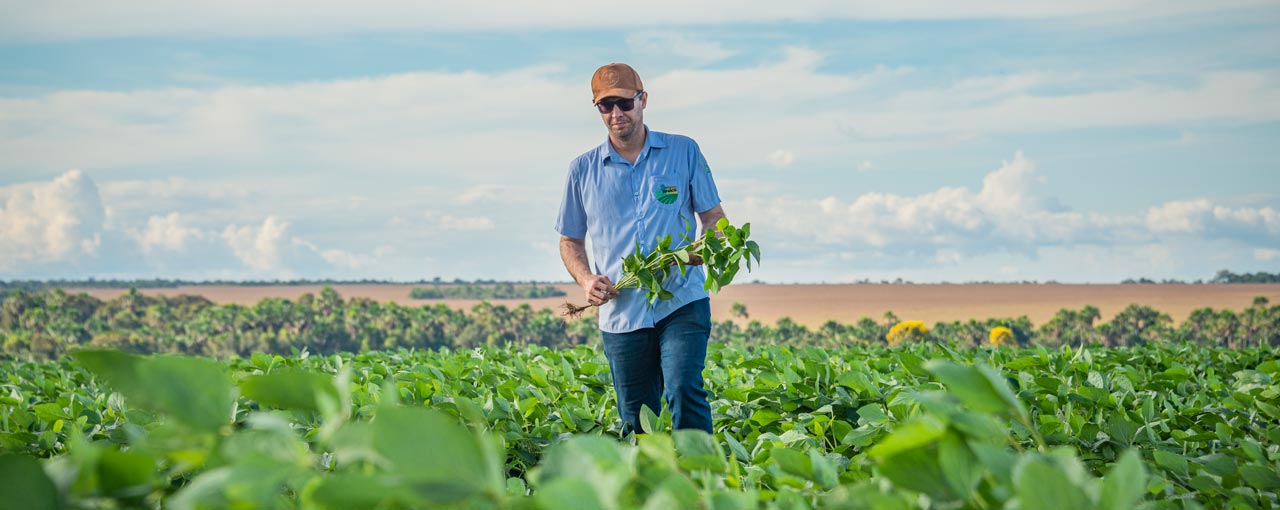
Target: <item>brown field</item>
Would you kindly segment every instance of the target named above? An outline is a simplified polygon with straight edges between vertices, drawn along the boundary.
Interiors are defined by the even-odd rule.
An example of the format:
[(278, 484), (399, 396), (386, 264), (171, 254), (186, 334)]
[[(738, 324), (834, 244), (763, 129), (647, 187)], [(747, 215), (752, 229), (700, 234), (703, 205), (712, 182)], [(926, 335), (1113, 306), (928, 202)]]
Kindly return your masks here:
[[(929, 324), (943, 321), (1028, 316), (1036, 325), (1046, 323), (1058, 309), (1095, 305), (1106, 320), (1130, 304), (1148, 305), (1166, 313), (1180, 323), (1192, 310), (1204, 307), (1239, 311), (1249, 306), (1256, 296), (1264, 296), (1274, 303), (1280, 303), (1280, 284), (851, 284), (735, 284), (712, 297), (712, 313), (717, 320), (728, 319), (731, 305), (739, 301), (747, 307), (750, 318), (770, 324), (783, 317), (789, 317), (801, 324), (816, 327), (828, 320), (854, 322), (865, 316), (880, 320), (886, 311), (892, 311), (902, 320), (921, 320)], [(219, 303), (253, 304), (266, 297), (296, 298), (304, 293), (321, 291), (319, 286), (193, 286), (161, 289), (142, 289), (145, 294), (164, 295), (197, 294)], [(334, 287), (344, 298), (363, 297), (411, 305), (436, 304), (438, 300), (413, 300), (408, 297), (412, 285), (339, 285)], [(493, 302), (513, 307), (526, 301), (536, 308), (552, 308), (564, 302), (565, 297), (533, 300), (498, 300)], [(67, 289), (107, 299), (123, 293), (118, 289)], [(571, 284), (560, 284), (569, 299), (583, 303), (579, 289)], [(473, 300), (444, 300), (451, 308), (468, 309), (478, 302)]]

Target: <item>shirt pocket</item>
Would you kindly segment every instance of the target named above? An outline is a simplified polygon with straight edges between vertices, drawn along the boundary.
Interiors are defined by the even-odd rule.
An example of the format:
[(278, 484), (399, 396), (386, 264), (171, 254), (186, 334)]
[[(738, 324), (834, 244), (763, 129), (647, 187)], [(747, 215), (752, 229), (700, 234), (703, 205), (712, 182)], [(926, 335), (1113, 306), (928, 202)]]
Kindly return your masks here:
[(649, 176), (647, 190), (649, 197), (657, 210), (668, 211), (679, 210), (681, 205), (689, 200), (688, 182), (683, 182), (677, 175), (665, 174)]

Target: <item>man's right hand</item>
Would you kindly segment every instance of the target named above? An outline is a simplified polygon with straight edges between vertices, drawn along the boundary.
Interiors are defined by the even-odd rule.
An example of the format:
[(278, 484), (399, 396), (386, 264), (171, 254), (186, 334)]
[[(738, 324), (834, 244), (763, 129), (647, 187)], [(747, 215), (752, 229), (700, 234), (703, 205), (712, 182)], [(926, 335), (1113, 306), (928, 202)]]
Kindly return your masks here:
[(589, 304), (598, 306), (606, 303), (618, 295), (618, 291), (614, 287), (612, 282), (607, 276), (601, 275), (591, 275), (585, 279), (581, 284), (586, 298)]

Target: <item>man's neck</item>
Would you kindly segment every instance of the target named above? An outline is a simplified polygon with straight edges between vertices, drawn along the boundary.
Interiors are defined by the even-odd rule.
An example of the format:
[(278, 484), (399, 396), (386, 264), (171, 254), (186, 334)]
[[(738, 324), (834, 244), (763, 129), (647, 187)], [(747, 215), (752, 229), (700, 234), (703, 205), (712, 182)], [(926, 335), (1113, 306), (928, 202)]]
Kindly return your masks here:
[(615, 151), (630, 162), (634, 164), (640, 153), (643, 149), (646, 143), (647, 135), (647, 126), (643, 130), (638, 136), (634, 136), (629, 139), (619, 140), (610, 135), (609, 140)]

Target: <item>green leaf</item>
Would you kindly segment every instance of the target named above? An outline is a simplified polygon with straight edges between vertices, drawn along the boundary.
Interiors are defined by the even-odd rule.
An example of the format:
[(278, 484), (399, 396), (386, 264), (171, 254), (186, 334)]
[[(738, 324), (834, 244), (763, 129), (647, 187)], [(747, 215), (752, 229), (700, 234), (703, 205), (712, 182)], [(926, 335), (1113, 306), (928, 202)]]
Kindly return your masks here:
[(377, 452), (391, 463), (392, 469), (416, 488), (419, 495), (438, 501), (455, 501), (479, 494), (502, 494), (505, 489), (505, 477), (500, 470), (502, 463), (493, 448), (447, 415), (431, 409), (387, 406), (379, 409), (373, 423), (373, 446)]
[(1014, 480), (1017, 495), (1021, 502), (1021, 508), (1041, 510), (1091, 510), (1093, 506), (1087, 494), (1070, 480), (1070, 476), (1048, 459), (1038, 455), (1032, 454), (1024, 457), (1017, 464), (1014, 471)]
[(861, 406), (857, 411), (859, 424), (868, 424), (877, 425), (885, 423), (889, 421), (889, 417), (885, 413), (880, 404), (876, 403)]
[(771, 457), (774, 463), (785, 472), (803, 479), (813, 481), (814, 479), (813, 466), (811, 459), (804, 453), (798, 450), (784, 447), (776, 447), (771, 450)]
[(938, 441), (946, 432), (946, 426), (934, 416), (925, 414), (915, 417), (905, 422), (891, 433), (888, 437), (877, 444), (870, 450), (869, 455), (876, 460), (883, 461), (888, 458), (906, 451), (919, 449)]
[(314, 508), (318, 510), (349, 510), (383, 508), (392, 508), (403, 505), (393, 504), (410, 498), (399, 481), (390, 476), (353, 473), (340, 473), (313, 479), (303, 490), (301, 498), (304, 508)]
[(606, 505), (603, 499), (587, 479), (579, 478), (560, 478), (540, 487), (533, 495), (540, 508), (550, 510), (554, 509), (581, 508), (599, 509), (616, 508), (616, 505)]
[(108, 448), (100, 453), (98, 468), (98, 479), (101, 488), (106, 495), (113, 497), (126, 497), (143, 495), (150, 492), (150, 487), (157, 475), (156, 461), (149, 456), (135, 451), (121, 451)]
[(808, 453), (811, 462), (813, 475), (812, 480), (824, 489), (830, 490), (836, 487), (839, 483), (838, 477), (836, 469), (831, 460), (821, 454), (816, 450), (809, 450)]
[(752, 413), (751, 420), (752, 421), (764, 427), (781, 419), (782, 415), (770, 407), (761, 407)]
[(1189, 466), (1186, 458), (1178, 454), (1162, 450), (1155, 450), (1153, 454), (1157, 466), (1169, 473), (1185, 478), (1189, 477)]
[(1137, 503), (1141, 500), (1146, 486), (1146, 474), (1140, 455), (1134, 450), (1130, 449), (1124, 452), (1103, 479), (1099, 504), (1099, 510), (1129, 510), (1137, 507)]
[(79, 351), (72, 355), (93, 373), (105, 379), (110, 386), (123, 394), (137, 406), (165, 414), (197, 430), (212, 432), (229, 423), (235, 400), (232, 384), (226, 372), (226, 366), (214, 360), (192, 357), (162, 356), (145, 358), (112, 351)]
[(942, 501), (949, 501), (959, 499), (959, 495), (954, 493), (940, 464), (934, 447), (932, 443), (908, 450), (903, 450), (882, 458), (879, 462), (877, 469), (886, 478), (899, 487), (927, 494), (931, 498)]
[(654, 433), (659, 432), (658, 425), (658, 418), (654, 411), (646, 405), (642, 405), (641, 410), (639, 414), (641, 430), (637, 431), (639, 433)]
[(58, 420), (70, 420), (74, 419), (62, 406), (56, 403), (43, 403), (34, 405), (33, 410), (40, 420), (48, 423), (52, 423)]
[(983, 470), (974, 468), (978, 465), (977, 459), (960, 438), (948, 434), (939, 444), (938, 451), (938, 464), (948, 484), (951, 493), (955, 495), (957, 499), (967, 499), (973, 494), (974, 490), (984, 474)]
[(714, 437), (701, 430), (693, 429), (675, 430), (672, 435), (677, 453), (680, 467), (688, 471), (708, 470), (715, 473), (725, 473), (727, 468), (724, 454)]
[(1020, 371), (1028, 368), (1044, 366), (1046, 362), (1038, 356), (1025, 356), (1009, 362), (1004, 365), (1007, 369)]
[(731, 435), (726, 432), (723, 436), (730, 450), (739, 461), (750, 463), (751, 459), (749, 454), (743, 445)]
[(1013, 414), (1026, 417), (1026, 409), (1013, 393), (1006, 381), (986, 365), (964, 366), (949, 361), (935, 360), (926, 363), (925, 368), (931, 372), (956, 396), (969, 408), (984, 412)]
[(331, 376), (297, 369), (289, 368), (267, 374), (251, 376), (239, 385), (243, 395), (265, 406), (279, 408), (312, 411), (320, 411), (318, 400), (322, 394), (336, 401), (338, 400), (338, 393)]
[(583, 435), (577, 436), (548, 448), (538, 466), (530, 474), (530, 480), (535, 488), (535, 497), (541, 508), (549, 509), (572, 508), (617, 508), (621, 490), (635, 473), (635, 462), (634, 449), (626, 451), (614, 440), (600, 436)]
[(54, 510), (60, 507), (57, 489), (35, 458), (21, 455), (0, 455), (0, 488), (4, 495), (0, 500), (0, 510)]
[(730, 227), (730, 223), (727, 218), (721, 217), (715, 225), (716, 229), (722, 231)]
[(1269, 491), (1274, 492), (1280, 488), (1280, 476), (1278, 476), (1274, 468), (1253, 464), (1241, 466), (1240, 471), (1241, 476), (1250, 486), (1262, 491)]

